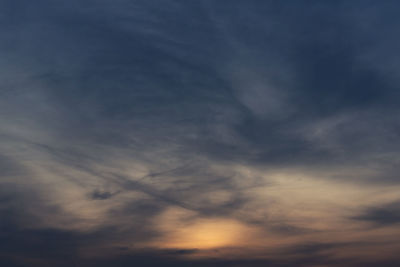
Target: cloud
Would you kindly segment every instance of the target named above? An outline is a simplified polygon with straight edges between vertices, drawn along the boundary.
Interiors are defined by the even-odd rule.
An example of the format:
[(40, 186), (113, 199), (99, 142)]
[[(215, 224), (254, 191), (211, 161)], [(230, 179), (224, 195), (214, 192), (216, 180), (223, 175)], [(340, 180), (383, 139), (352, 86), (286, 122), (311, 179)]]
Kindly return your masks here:
[(360, 215), (352, 217), (353, 219), (372, 223), (380, 227), (385, 226), (389, 226), (400, 222), (400, 202), (393, 202), (391, 203), (374, 207), (370, 207), (366, 209)]
[[(156, 4), (145, 1), (29, 1), (19, 0), (1, 2), (0, 78), (0, 217), (5, 218), (0, 225), (12, 232), (4, 235), (0, 243), (7, 251), (1, 256), (7, 264), (55, 265), (61, 257), (75, 258), (84, 265), (126, 265), (134, 261), (149, 265), (193, 266), (253, 266), (269, 264), (341, 264), (340, 259), (333, 258), (323, 261), (320, 254), (335, 251), (345, 256), (337, 239), (354, 238), (364, 244), (377, 245), (369, 239), (376, 234), (364, 230), (362, 222), (371, 222), (397, 231), (398, 154), (399, 128), (397, 120), (398, 106), (395, 29), (399, 22), (391, 11), (396, 5), (338, 1), (334, 3), (277, 3), (273, 1), (233, 1), (228, 5), (213, 1), (192, 2), (171, 0)], [(225, 247), (213, 251), (191, 247), (161, 249), (161, 244), (171, 236), (192, 244), (197, 231), (214, 231), (216, 237), (221, 225), (231, 226), (238, 235), (249, 230), (249, 240), (228, 245), (249, 245), (248, 258)], [(255, 259), (265, 251), (295, 245), (299, 246), (278, 256), (282, 259), (269, 258)], [(312, 254), (302, 262), (281, 260), (294, 252), (301, 255)], [(105, 251), (113, 251), (111, 259), (96, 259)], [(184, 237), (177, 238), (177, 225), (181, 226)], [(175, 217), (168, 214), (177, 209), (184, 213)], [(54, 248), (54, 254), (45, 255), (49, 248)], [(395, 242), (383, 252), (397, 247)], [(383, 240), (385, 236), (377, 234), (376, 239)]]

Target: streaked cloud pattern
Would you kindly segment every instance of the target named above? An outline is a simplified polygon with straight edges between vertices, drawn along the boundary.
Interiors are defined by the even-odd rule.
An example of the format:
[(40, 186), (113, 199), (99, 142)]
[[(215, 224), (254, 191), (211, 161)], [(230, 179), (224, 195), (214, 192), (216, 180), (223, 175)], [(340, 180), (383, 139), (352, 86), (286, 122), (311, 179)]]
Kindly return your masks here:
[(398, 10), (400, 6), (396, 1), (308, 1), (116, 0), (112, 1), (98, 0), (0, 0), (0, 219), (0, 266), (399, 266), (400, 232), (400, 116), (399, 27)]

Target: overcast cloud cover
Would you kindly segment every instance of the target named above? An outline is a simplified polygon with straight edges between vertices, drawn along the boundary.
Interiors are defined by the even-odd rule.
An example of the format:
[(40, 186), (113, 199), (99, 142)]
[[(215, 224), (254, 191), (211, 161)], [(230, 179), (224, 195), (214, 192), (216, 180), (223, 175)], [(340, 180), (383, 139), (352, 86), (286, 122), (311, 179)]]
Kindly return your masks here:
[(398, 15), (400, 4), (396, 1), (361, 1), (165, 0), (161, 1), (149, 0), (0, 0), (0, 266), (399, 266), (400, 232), (400, 90), (400, 19)]

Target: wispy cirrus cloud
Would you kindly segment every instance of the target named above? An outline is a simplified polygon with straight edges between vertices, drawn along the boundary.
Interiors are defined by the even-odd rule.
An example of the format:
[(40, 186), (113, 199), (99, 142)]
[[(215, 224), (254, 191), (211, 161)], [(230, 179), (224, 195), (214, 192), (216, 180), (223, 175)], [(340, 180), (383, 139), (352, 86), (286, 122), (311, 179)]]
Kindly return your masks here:
[[(396, 249), (398, 184), (398, 107), (395, 27), (399, 22), (390, 10), (396, 10), (397, 3), (343, 2), (328, 3), (233, 1), (228, 5), (211, 1), (167, 1), (161, 4), (138, 1), (13, 1), (1, 2), (0, 83), (0, 209), (1, 226), (5, 233), (0, 236), (1, 260), (7, 264), (42, 266), (59, 264), (61, 258), (68, 258), (67, 264), (124, 266), (134, 261), (150, 265), (165, 264), (187, 266), (191, 264), (237, 266), (294, 265), (358, 265), (398, 260), (391, 252)], [(364, 248), (380, 250), (381, 255), (363, 255)], [(368, 227), (368, 221), (381, 227)]]

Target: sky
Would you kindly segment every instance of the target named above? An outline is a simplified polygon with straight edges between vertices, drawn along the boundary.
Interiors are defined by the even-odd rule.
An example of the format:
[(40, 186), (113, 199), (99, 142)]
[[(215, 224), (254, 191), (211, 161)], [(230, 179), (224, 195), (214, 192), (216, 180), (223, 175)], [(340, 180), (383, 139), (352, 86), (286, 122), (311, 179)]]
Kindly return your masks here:
[(259, 0), (112, 0), (0, 0), (0, 266), (29, 266), (114, 266), (234, 266), (400, 266), (400, 261), (400, 64), (400, 22), (398, 1), (289, 0), (285, 1)]

